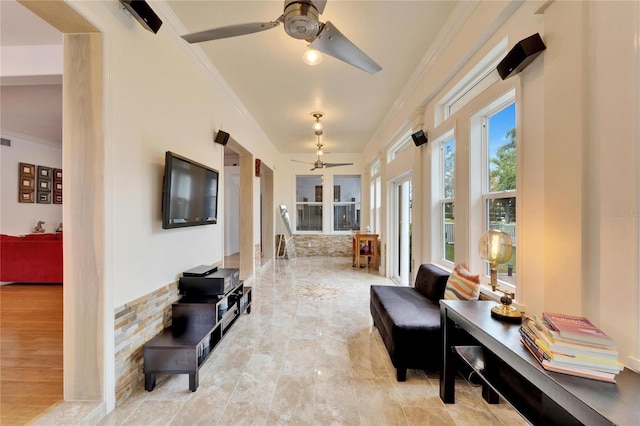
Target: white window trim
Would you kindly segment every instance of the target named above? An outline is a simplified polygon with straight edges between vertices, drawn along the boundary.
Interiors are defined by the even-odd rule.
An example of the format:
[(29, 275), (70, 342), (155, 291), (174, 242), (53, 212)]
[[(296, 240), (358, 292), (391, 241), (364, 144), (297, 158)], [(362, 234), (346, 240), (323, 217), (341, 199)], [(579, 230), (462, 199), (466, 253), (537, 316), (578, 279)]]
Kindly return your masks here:
[(407, 130), (403, 135), (399, 137), (395, 143), (391, 145), (387, 152), (388, 152), (387, 157), (387, 163), (389, 163), (396, 159), (399, 155), (399, 154), (408, 149), (413, 142), (411, 136), (411, 130)]
[[(451, 129), (434, 141), (434, 146), (439, 146), (438, 154), (439, 156), (437, 176), (439, 176), (438, 211), (438, 232), (439, 238), (438, 247), (439, 259), (442, 264), (453, 269), (455, 264), (445, 258), (444, 245), (444, 237), (445, 233), (443, 216), (444, 212), (444, 205), (447, 203), (455, 203), (455, 186), (454, 189), (454, 198), (444, 198), (444, 182), (443, 178), (444, 168), (444, 153), (443, 145), (453, 139), (455, 147), (455, 141), (454, 130)], [(454, 159), (454, 167), (456, 166)]]
[[(470, 185), (470, 196), (472, 200), (477, 200), (473, 209), (482, 211), (482, 215), (471, 224), (470, 242), (472, 248), (477, 246), (471, 243), (478, 240), (487, 227), (486, 220), (487, 215), (486, 208), (487, 199), (515, 197), (517, 201), (518, 189), (511, 191), (488, 192), (488, 173), (485, 167), (489, 157), (486, 127), (488, 117), (516, 102), (516, 127), (518, 122), (516, 90), (513, 88), (471, 116), (470, 122), (472, 158), (475, 142), (480, 143), (481, 157), (481, 162), (471, 162), (471, 176), (481, 176), (480, 185)], [(482, 271), (480, 275), (481, 285), (481, 293), (490, 298), (498, 300), (502, 293), (498, 291), (494, 292), (489, 285), (489, 277), (485, 274), (486, 262), (480, 261), (479, 265)], [(516, 286), (498, 279), (499, 288), (516, 293), (518, 280), (516, 271)], [(517, 150), (517, 159), (520, 155), (519, 149)], [(516, 233), (516, 240), (518, 239), (518, 233)], [(517, 245), (517, 240), (513, 245)]]
[[(333, 175), (332, 180), (333, 185), (331, 188), (332, 192), (331, 203), (331, 234), (341, 235), (346, 234), (351, 234), (354, 230), (337, 230), (333, 229), (334, 225), (335, 217), (334, 218), (335, 211), (334, 207), (339, 206), (354, 205), (352, 206), (360, 205), (360, 226), (361, 228), (363, 219), (362, 204), (363, 206), (362, 197), (362, 175), (358, 174), (348, 174), (346, 175)], [(334, 190), (336, 177), (358, 177), (360, 180), (360, 201), (334, 201), (334, 197), (333, 190)]]
[[(294, 234), (304, 234), (302, 235), (310, 234), (314, 235), (323, 234), (324, 232), (325, 212), (323, 208), (322, 215), (322, 230), (298, 230), (298, 206), (303, 205), (318, 206), (323, 207), (324, 202), (306, 201), (297, 201), (297, 196), (294, 192), (294, 200), (295, 212), (290, 212), (293, 217), (293, 230)], [(295, 174), (294, 177), (294, 188), (297, 193), (297, 177), (318, 177), (318, 175), (302, 174)], [(325, 199), (324, 190), (324, 176), (320, 175), (323, 189), (323, 200)]]
[(381, 164), (380, 160), (376, 160), (371, 166), (370, 177), (373, 178), (380, 174), (381, 170)]
[(505, 37), (483, 58), (456, 84), (436, 103), (434, 121), (436, 127), (475, 98), (487, 88), (500, 79), (495, 68), (508, 52), (508, 38)]

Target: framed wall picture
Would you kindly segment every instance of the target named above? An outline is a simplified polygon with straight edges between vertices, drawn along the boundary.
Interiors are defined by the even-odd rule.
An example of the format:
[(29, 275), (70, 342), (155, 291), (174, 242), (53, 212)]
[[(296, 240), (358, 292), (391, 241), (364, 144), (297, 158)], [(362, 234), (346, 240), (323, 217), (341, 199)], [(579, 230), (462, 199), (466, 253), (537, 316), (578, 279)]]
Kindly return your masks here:
[(19, 172), (20, 176), (27, 177), (35, 177), (35, 165), (26, 163), (19, 163)]
[(62, 179), (63, 175), (62, 173), (62, 169), (54, 168), (53, 171), (53, 201), (52, 199), (53, 204), (62, 204), (62, 196), (63, 184)]
[(36, 166), (32, 164), (19, 162), (18, 191), (18, 202), (23, 203), (34, 203), (35, 184), (36, 184), (35, 176)]
[(51, 189), (51, 180), (45, 179), (39, 179), (38, 184), (38, 190), (41, 191), (50, 191)]
[(51, 179), (52, 175), (52, 168), (43, 166), (38, 166), (37, 168), (38, 176), (39, 180), (40, 178), (47, 179)]
[(52, 184), (53, 170), (51, 167), (41, 166), (37, 166), (37, 188), (36, 199), (37, 203), (46, 204), (51, 204), (52, 196)]
[(19, 200), (17, 200), (21, 203), (34, 203), (34, 191), (32, 190), (20, 190), (19, 193)]
[(38, 192), (37, 202), (43, 204), (51, 204), (51, 192)]
[(33, 190), (35, 187), (35, 179), (32, 177), (20, 177), (20, 190)]

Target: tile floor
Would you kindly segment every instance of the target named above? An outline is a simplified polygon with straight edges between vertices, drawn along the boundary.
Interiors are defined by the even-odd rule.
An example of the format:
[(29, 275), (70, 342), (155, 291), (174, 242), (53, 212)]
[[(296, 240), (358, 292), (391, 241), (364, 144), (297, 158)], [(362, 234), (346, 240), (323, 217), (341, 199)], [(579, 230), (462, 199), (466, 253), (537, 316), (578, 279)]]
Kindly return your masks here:
[(254, 288), (252, 313), (241, 317), (200, 370), (200, 384), (196, 393), (189, 392), (187, 375), (158, 376), (157, 387), (151, 393), (141, 389), (106, 417), (96, 420), (88, 415), (95, 406), (81, 403), (61, 403), (36, 421), (38, 425), (61, 424), (140, 425), (332, 425), (518, 425), (527, 423), (505, 403), (488, 406), (480, 396), (481, 388), (470, 385), (461, 378), (456, 387), (456, 404), (444, 405), (438, 395), (438, 374), (409, 369), (406, 383), (395, 381), (395, 371), (369, 313), (369, 285), (393, 283), (371, 271), (352, 268), (350, 258), (300, 258), (291, 260), (278, 260), (266, 267), (251, 284)]

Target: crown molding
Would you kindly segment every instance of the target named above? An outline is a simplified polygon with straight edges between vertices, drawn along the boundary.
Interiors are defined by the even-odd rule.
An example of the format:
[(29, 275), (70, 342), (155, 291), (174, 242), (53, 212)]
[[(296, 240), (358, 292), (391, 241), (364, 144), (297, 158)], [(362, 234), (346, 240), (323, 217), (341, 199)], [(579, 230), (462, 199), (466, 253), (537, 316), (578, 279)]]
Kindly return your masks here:
[[(427, 74), (438, 60), (460, 30), (474, 12), (481, 2), (477, 1), (460, 1), (456, 5), (433, 42), (426, 51), (422, 59), (395, 102), (387, 113), (370, 139), (365, 149), (366, 152), (376, 141), (380, 139), (383, 132), (389, 125), (393, 118), (405, 104), (408, 99), (425, 79)], [(460, 60), (452, 66), (450, 72), (431, 91), (416, 108), (428, 104), (433, 98), (463, 67), (471, 58), (512, 15), (523, 4), (523, 0), (510, 0), (509, 4), (502, 11), (479, 36), (476, 41), (464, 54), (460, 55)]]
[(477, 1), (463, 1), (457, 3), (433, 41), (428, 48), (398, 97), (379, 125), (369, 141), (369, 144), (378, 139), (393, 117), (401, 108), (417, 87), (424, 79), (426, 75), (441, 56), (453, 39), (475, 10), (480, 2)]
[(0, 128), (0, 134), (4, 138), (9, 139), (13, 142), (11, 147), (13, 147), (13, 143), (16, 139), (40, 144), (45, 145), (56, 148), (62, 149), (62, 143), (57, 143), (57, 142), (44, 139), (35, 136), (29, 135), (14, 131)]
[(180, 37), (180, 34), (188, 33), (188, 31), (172, 10), (165, 0), (150, 1), (154, 8), (160, 12), (164, 24), (163, 29), (194, 61), (209, 78), (212, 83), (220, 88), (226, 97), (232, 102), (234, 107), (238, 110), (265, 139), (271, 141), (267, 135), (241, 101), (219, 71), (199, 46), (189, 44)]

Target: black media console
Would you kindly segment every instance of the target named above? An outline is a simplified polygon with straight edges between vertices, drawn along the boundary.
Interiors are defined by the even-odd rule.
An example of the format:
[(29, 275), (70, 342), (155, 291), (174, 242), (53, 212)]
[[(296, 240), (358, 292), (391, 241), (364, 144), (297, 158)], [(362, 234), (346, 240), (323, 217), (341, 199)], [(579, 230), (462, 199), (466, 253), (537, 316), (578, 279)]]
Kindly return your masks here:
[[(235, 321), (245, 311), (249, 314), (251, 310), (251, 287), (245, 287), (242, 281), (231, 279), (231, 283), (222, 294), (217, 294), (220, 287), (215, 285), (211, 296), (201, 284), (197, 282), (197, 292), (189, 294), (188, 288), (181, 288), (182, 298), (172, 305), (172, 325), (164, 330), (144, 345), (143, 350), (145, 382), (145, 390), (152, 391), (155, 386), (157, 373), (170, 374), (189, 374), (189, 390), (196, 391), (199, 383), (198, 371)], [(237, 270), (227, 270), (221, 271), (223, 277), (237, 277)]]

